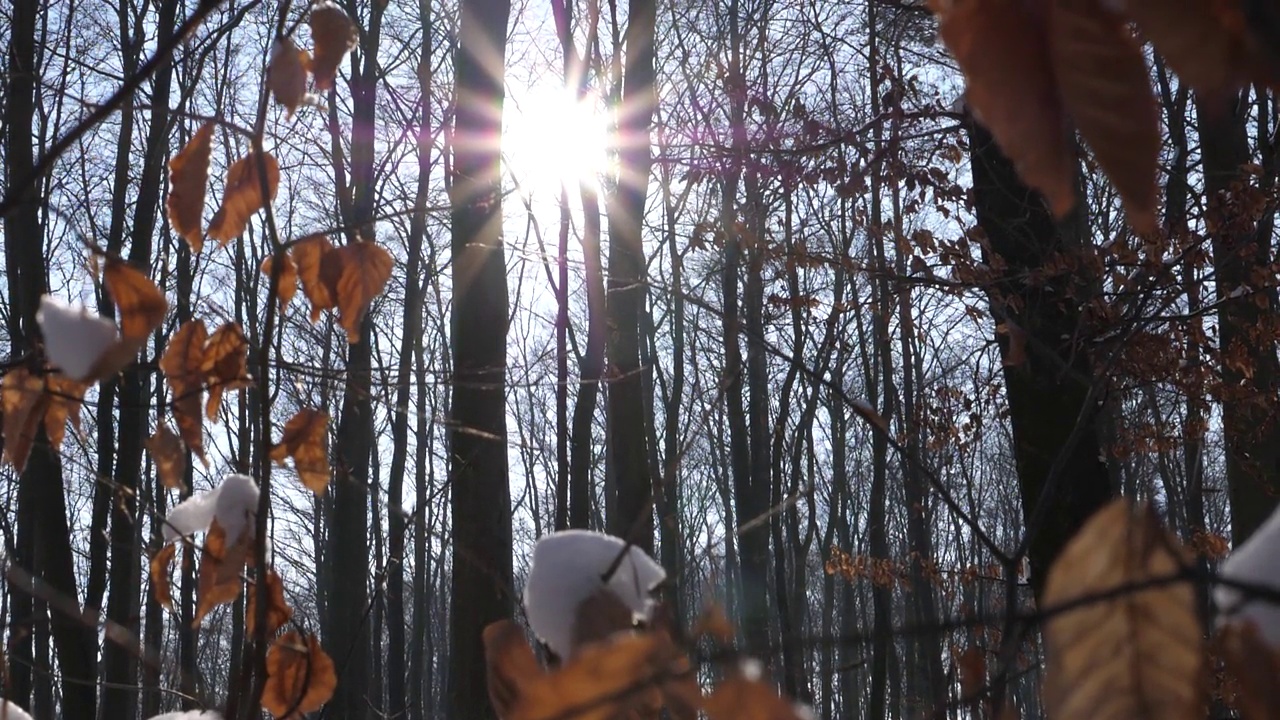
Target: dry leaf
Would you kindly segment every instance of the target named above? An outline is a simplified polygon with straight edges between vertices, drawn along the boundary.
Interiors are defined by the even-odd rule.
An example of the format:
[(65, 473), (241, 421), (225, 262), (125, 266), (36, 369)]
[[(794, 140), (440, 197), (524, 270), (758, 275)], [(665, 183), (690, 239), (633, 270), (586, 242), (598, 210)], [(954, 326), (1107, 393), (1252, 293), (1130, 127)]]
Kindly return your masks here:
[(0, 383), (0, 404), (3, 408), (4, 456), (19, 474), (23, 471), (49, 403), (49, 397), (46, 393), (43, 379), (30, 373), (24, 366), (10, 368)]
[(174, 231), (187, 241), (193, 253), (199, 253), (203, 245), (203, 232), (201, 221), (204, 205), (211, 153), (211, 142), (214, 124), (206, 123), (198, 129), (181, 151), (169, 161), (170, 187), (166, 205), (169, 222)]
[(1280, 658), (1261, 636), (1256, 624), (1251, 621), (1232, 621), (1221, 627), (1214, 639), (1215, 648), (1223, 661), (1227, 675), (1234, 680), (1235, 697), (1226, 698), (1233, 708), (1238, 709), (1245, 720), (1277, 720), (1280, 716), (1280, 688), (1275, 681), (1280, 675)]
[(280, 310), (282, 314), (296, 293), (298, 281), (298, 269), (292, 256), (284, 253), (266, 257), (261, 266), (261, 272), (269, 278), (273, 271), (278, 256), (282, 261), (277, 290)]
[(389, 253), (379, 246), (368, 242), (358, 242), (332, 250), (323, 256), (321, 264), (321, 276), (337, 306), (339, 313), (339, 324), (346, 329), (349, 343), (354, 344), (360, 342), (360, 325), (371, 303), (382, 291), (391, 276), (393, 261)]
[(156, 430), (146, 442), (146, 446), (156, 466), (159, 478), (164, 487), (181, 491), (186, 489), (184, 481), (186, 459), (183, 441), (172, 431), (167, 423), (162, 421), (158, 425)]
[(751, 673), (737, 672), (722, 680), (705, 700), (703, 704), (709, 720), (801, 720), (802, 716), (795, 704), (781, 697), (773, 687), (759, 679), (750, 677)]
[(1006, 335), (1008, 339), (1006, 348), (1003, 354), (1002, 363), (1004, 367), (1023, 367), (1029, 360), (1027, 351), (1028, 335), (1022, 327), (1011, 321), (1006, 321), (996, 325), (996, 335)]
[(207, 382), (209, 395), (205, 415), (211, 420), (216, 420), (224, 391), (246, 387), (250, 383), (247, 361), (247, 341), (239, 324), (234, 322), (230, 322), (223, 325), (210, 336), (205, 346), (201, 367), (202, 378)]
[(212, 219), (207, 235), (223, 245), (243, 234), (252, 215), (263, 208), (275, 197), (280, 177), (278, 162), (269, 153), (262, 153), (261, 159), (266, 169), (266, 183), (268, 192), (265, 201), (259, 170), (259, 161), (255, 155), (251, 154), (236, 161), (228, 170), (222, 205)]
[(315, 78), (316, 89), (324, 91), (332, 88), (338, 67), (348, 52), (355, 47), (358, 41), (358, 33), (355, 24), (342, 8), (332, 2), (326, 0), (313, 4), (310, 17), (310, 25), (314, 49), (311, 62), (311, 70)]
[(160, 362), (160, 368), (164, 373), (171, 392), (174, 417), (183, 441), (199, 457), (204, 461), (203, 444), (203, 418), (201, 413), (204, 375), (203, 369), (207, 330), (203, 320), (188, 320), (174, 333)]
[(332, 697), (337, 681), (334, 663), (321, 647), (314, 635), (308, 635), (305, 643), (297, 631), (291, 631), (276, 639), (266, 655), (267, 677), (261, 699), (262, 707), (278, 718), (300, 718), (303, 714), (317, 711)]
[(143, 273), (124, 262), (109, 259), (104, 270), (103, 281), (118, 310), (118, 324), (123, 342), (136, 342), (135, 354), (149, 339), (152, 332), (163, 322), (168, 306), (164, 296), (153, 282)]
[(505, 720), (511, 716), (513, 709), (519, 701), (521, 686), (539, 681), (544, 673), (527, 641), (523, 630), (515, 623), (509, 620), (500, 620), (486, 627), (483, 634), (487, 667), (487, 685), (491, 701), (498, 718)]
[[(293, 610), (285, 600), (282, 580), (275, 571), (269, 569), (266, 574), (266, 586), (268, 595), (267, 620), (267, 635), (271, 636), (292, 618)], [(246, 624), (247, 632), (251, 637), (256, 629), (256, 607), (258, 592), (256, 584), (251, 584), (247, 590), (246, 615)]]
[(249, 554), (251, 531), (242, 531), (233, 544), (229, 543), (226, 532), (215, 518), (211, 523), (202, 548), (198, 583), (198, 600), (193, 627), (198, 627), (205, 615), (218, 605), (229, 603), (237, 598), (241, 589), (241, 573)]
[(81, 429), (80, 417), (85, 394), (88, 388), (87, 384), (73, 379), (59, 373), (50, 373), (45, 376), (46, 390), (49, 396), (49, 404), (44, 416), (45, 429), (52, 447), (57, 448), (61, 446), (65, 436), (65, 428), (68, 420), (78, 433)]
[[(1104, 717), (1170, 720), (1203, 718), (1203, 697), (1206, 656), (1193, 585), (1186, 580), (1121, 592), (1126, 586), (1174, 576), (1193, 561), (1191, 555), (1162, 527), (1148, 508), (1136, 508), (1126, 499), (1119, 499), (1096, 513), (1067, 545), (1049, 572), (1040, 606), (1048, 613), (1077, 601), (1082, 604), (1051, 616), (1045, 623), (1044, 634), (1048, 664), (1044, 684), (1044, 700), (1048, 715), (1059, 720), (1080, 720)], [(1087, 602), (1082, 600), (1113, 592), (1117, 595)]]
[(1132, 38), (1125, 19), (1103, 8), (1100, 0), (1055, 0), (1051, 4), (1050, 54), (1065, 108), (1124, 202), (1130, 224), (1141, 234), (1156, 230), (1157, 166), (1160, 147), (1159, 113), (1142, 50)]
[(328, 443), (327, 429), (329, 418), (328, 414), (319, 410), (305, 408), (298, 411), (284, 426), (280, 443), (273, 446), (270, 453), (271, 459), (280, 464), (287, 457), (292, 457), (300, 479), (307, 488), (317, 495), (323, 495), (330, 479), (330, 466), (327, 447)]
[(309, 52), (298, 48), (288, 36), (277, 40), (273, 45), (267, 73), (267, 84), (276, 102), (286, 108), (290, 119), (297, 108), (303, 103), (306, 97), (307, 67), (310, 61)]
[(507, 720), (549, 720), (556, 717), (571, 716), (580, 720), (611, 720), (635, 713), (640, 717), (655, 717), (662, 704), (660, 685), (670, 675), (681, 653), (670, 645), (670, 640), (660, 633), (617, 634), (608, 640), (583, 647), (561, 668), (519, 688), (518, 700)]
[(295, 243), (290, 251), (290, 258), (294, 261), (304, 294), (312, 305), (311, 322), (315, 323), (319, 318), (323, 310), (335, 307), (335, 300), (328, 287), (322, 279), (321, 273), (323, 258), (332, 251), (332, 245), (324, 234), (316, 234), (304, 238)]
[(173, 543), (167, 543), (158, 550), (152, 557), (150, 561), (150, 575), (155, 599), (166, 609), (173, 611), (173, 606), (169, 576), (169, 569), (176, 554), (177, 544)]
[(1031, 15), (1024, 0), (929, 0), (940, 21), (939, 33), (967, 78), (967, 102), (978, 120), (988, 129), (1005, 155), (1013, 162), (1021, 178), (1044, 195), (1056, 216), (1064, 216), (1075, 204), (1075, 159), (1067, 142), (1067, 126), (1046, 48), (1046, 31), (1040, 19)]

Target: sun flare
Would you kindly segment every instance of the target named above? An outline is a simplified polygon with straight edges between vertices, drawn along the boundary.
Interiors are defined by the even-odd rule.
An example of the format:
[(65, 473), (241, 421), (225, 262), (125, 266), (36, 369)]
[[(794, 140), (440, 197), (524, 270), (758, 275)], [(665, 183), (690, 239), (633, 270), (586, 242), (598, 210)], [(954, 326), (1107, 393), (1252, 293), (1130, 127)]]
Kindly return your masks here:
[(608, 119), (597, 97), (590, 95), (580, 101), (564, 88), (542, 86), (511, 94), (506, 105), (502, 151), (511, 173), (525, 195), (558, 196), (562, 183), (574, 191), (581, 181), (597, 186), (610, 165)]

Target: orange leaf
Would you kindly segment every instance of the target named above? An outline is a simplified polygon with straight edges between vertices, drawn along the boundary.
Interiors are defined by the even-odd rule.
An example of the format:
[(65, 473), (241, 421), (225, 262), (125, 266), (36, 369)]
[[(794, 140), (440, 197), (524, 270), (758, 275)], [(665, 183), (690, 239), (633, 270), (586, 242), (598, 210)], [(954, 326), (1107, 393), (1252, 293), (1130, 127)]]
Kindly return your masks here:
[(750, 679), (743, 673), (736, 673), (719, 683), (715, 689), (703, 702), (709, 720), (799, 720), (802, 716), (793, 703), (784, 699), (769, 685), (758, 679)]
[(295, 243), (290, 251), (290, 256), (295, 263), (303, 291), (312, 306), (311, 322), (315, 323), (319, 318), (322, 310), (335, 308), (335, 300), (328, 287), (322, 280), (321, 270), (324, 257), (332, 251), (332, 246), (324, 234), (315, 234), (302, 239)]
[(169, 577), (169, 569), (176, 554), (177, 544), (169, 543), (160, 548), (152, 557), (150, 561), (150, 575), (155, 599), (165, 608), (172, 611), (173, 607)]
[(198, 588), (199, 599), (192, 627), (198, 627), (205, 615), (218, 605), (229, 603), (237, 598), (241, 589), (241, 572), (248, 557), (250, 532), (242, 532), (233, 545), (229, 545), (226, 532), (215, 518), (210, 525), (201, 554)]
[(1067, 142), (1066, 121), (1056, 90), (1053, 72), (1046, 50), (1046, 31), (1041, 21), (1031, 15), (1024, 0), (931, 0), (931, 6), (939, 17), (941, 37), (956, 58), (967, 79), (967, 100), (977, 119), (989, 130), (1003, 152), (1011, 159), (1022, 179), (1045, 196), (1055, 215), (1064, 216), (1075, 204), (1074, 173), (1076, 164)]
[(292, 256), (284, 253), (266, 257), (261, 266), (261, 272), (269, 278), (272, 274), (277, 257), (282, 260), (277, 290), (280, 308), (282, 314), (296, 293), (298, 281), (298, 268)]
[(520, 686), (540, 681), (544, 673), (527, 641), (523, 630), (515, 623), (509, 620), (502, 620), (489, 624), (483, 632), (487, 669), (487, 685), (491, 701), (498, 718), (510, 718), (513, 710), (520, 700)]
[(57, 448), (62, 444), (65, 434), (65, 427), (68, 420), (79, 433), (81, 428), (80, 416), (87, 384), (60, 374), (51, 373), (45, 376), (46, 387), (49, 397), (49, 403), (44, 419), (45, 429), (52, 447)]
[(349, 343), (354, 344), (360, 342), (360, 325), (371, 303), (383, 290), (391, 275), (393, 264), (390, 254), (379, 246), (368, 242), (359, 242), (337, 248), (323, 256), (321, 267), (321, 275), (338, 307), (340, 325), (346, 329)]
[(143, 273), (124, 262), (110, 259), (105, 266), (103, 280), (117, 308), (119, 315), (118, 323), (123, 341), (133, 341), (137, 346), (135, 353), (149, 340), (150, 334), (163, 322), (168, 306), (164, 296), (153, 282)]
[(273, 642), (266, 655), (267, 677), (262, 695), (261, 706), (278, 718), (299, 718), (304, 714), (318, 710), (332, 697), (337, 681), (334, 663), (321, 647), (314, 635), (308, 635), (305, 642), (297, 631), (290, 631)]
[(213, 218), (208, 231), (208, 236), (220, 242), (222, 246), (243, 233), (251, 216), (262, 208), (275, 197), (279, 181), (279, 167), (275, 158), (267, 153), (262, 153), (262, 162), (266, 169), (266, 183), (268, 192), (265, 201), (259, 170), (259, 162), (255, 155), (251, 154), (236, 161), (228, 170), (222, 205)]
[(155, 432), (145, 443), (155, 463), (159, 479), (166, 488), (181, 490), (186, 488), (183, 478), (185, 474), (185, 451), (181, 439), (172, 431), (167, 423), (160, 422)]
[(327, 448), (327, 437), (328, 414), (319, 410), (305, 408), (298, 411), (284, 426), (281, 442), (272, 448), (270, 454), (272, 460), (281, 464), (286, 457), (292, 457), (301, 480), (305, 486), (318, 496), (324, 493), (330, 478), (330, 467)]
[(201, 227), (201, 217), (203, 212), (211, 153), (211, 140), (214, 127), (213, 123), (207, 123), (198, 129), (181, 151), (169, 161), (170, 189), (166, 204), (168, 218), (172, 229), (187, 241), (193, 253), (199, 253), (203, 245), (203, 231)]
[(19, 474), (24, 469), (41, 423), (49, 403), (49, 397), (45, 392), (42, 378), (32, 375), (25, 367), (14, 367), (6, 373), (0, 386), (0, 405), (3, 411), (4, 456)]
[(1155, 231), (1157, 194), (1156, 174), (1160, 145), (1159, 113), (1141, 47), (1134, 41), (1123, 18), (1104, 9), (1099, 0), (1055, 0), (1051, 4), (1050, 52), (1064, 106), (1123, 200), (1130, 223), (1140, 233)]
[(160, 362), (160, 368), (165, 375), (171, 391), (174, 417), (183, 440), (192, 451), (203, 460), (203, 428), (201, 411), (203, 388), (203, 369), (207, 330), (203, 320), (186, 321), (171, 337), (165, 353)]
[(209, 396), (205, 414), (211, 420), (216, 420), (217, 414), (224, 391), (246, 387), (249, 382), (247, 363), (247, 343), (239, 323), (229, 322), (218, 328), (208, 340), (205, 347), (200, 371), (208, 384)]
[(276, 41), (272, 49), (271, 57), (267, 72), (267, 84), (276, 102), (286, 108), (290, 118), (298, 106), (302, 104), (306, 98), (307, 66), (310, 61), (309, 53), (305, 50), (300, 50), (293, 42), (291, 38), (285, 37)]
[[(267, 632), (268, 636), (272, 635), (292, 618), (293, 610), (285, 600), (282, 580), (275, 571), (269, 569), (266, 573), (266, 585), (268, 596), (267, 619)], [(256, 606), (258, 593), (256, 584), (251, 584), (247, 592), (246, 615), (246, 626), (248, 635), (252, 635), (256, 627)]]
[(314, 48), (311, 66), (317, 90), (324, 91), (332, 88), (338, 67), (348, 52), (355, 47), (358, 41), (357, 28), (349, 16), (335, 3), (328, 1), (315, 3), (310, 14), (310, 25)]

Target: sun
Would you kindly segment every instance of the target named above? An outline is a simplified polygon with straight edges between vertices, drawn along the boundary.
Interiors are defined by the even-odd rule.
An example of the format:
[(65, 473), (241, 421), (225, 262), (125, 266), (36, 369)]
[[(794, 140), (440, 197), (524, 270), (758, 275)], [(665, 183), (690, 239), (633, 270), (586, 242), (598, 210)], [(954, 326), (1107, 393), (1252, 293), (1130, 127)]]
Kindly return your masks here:
[(563, 183), (573, 193), (583, 181), (598, 189), (601, 179), (610, 169), (608, 118), (597, 96), (591, 95), (579, 100), (566, 88), (554, 86), (537, 86), (509, 94), (504, 111), (503, 157), (509, 171), (519, 185), (521, 194), (545, 198), (558, 196)]

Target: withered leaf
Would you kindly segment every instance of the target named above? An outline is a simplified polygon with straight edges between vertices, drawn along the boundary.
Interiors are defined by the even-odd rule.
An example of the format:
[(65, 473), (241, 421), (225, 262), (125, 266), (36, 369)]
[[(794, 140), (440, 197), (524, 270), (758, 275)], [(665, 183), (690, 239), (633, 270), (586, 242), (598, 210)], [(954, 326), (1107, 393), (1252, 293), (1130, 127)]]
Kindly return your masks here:
[(1100, 0), (1055, 0), (1051, 5), (1050, 53), (1064, 107), (1123, 200), (1129, 221), (1138, 233), (1156, 230), (1157, 168), (1160, 146), (1159, 113), (1142, 50), (1132, 38), (1125, 19), (1103, 8)]
[(801, 720), (802, 715), (794, 704), (781, 697), (774, 688), (759, 679), (749, 678), (742, 673), (735, 673), (720, 682), (703, 703), (709, 720)]
[(243, 233), (252, 215), (265, 207), (275, 197), (280, 177), (278, 161), (268, 153), (262, 153), (261, 162), (265, 165), (267, 192), (265, 200), (259, 170), (259, 161), (255, 155), (251, 154), (234, 162), (228, 170), (222, 205), (213, 218), (208, 231), (208, 236), (216, 240), (223, 246)]
[(272, 48), (271, 57), (267, 72), (267, 84), (276, 102), (286, 108), (290, 118), (306, 97), (307, 67), (310, 61), (309, 53), (297, 47), (288, 36), (276, 41)]
[(334, 249), (323, 256), (321, 266), (321, 275), (339, 311), (339, 323), (347, 332), (349, 343), (354, 344), (360, 342), (360, 325), (373, 300), (382, 292), (391, 275), (393, 264), (390, 254), (378, 245), (368, 242), (358, 242)]
[[(267, 635), (270, 636), (286, 624), (292, 618), (293, 610), (288, 604), (284, 596), (283, 582), (275, 571), (269, 569), (266, 574), (266, 587), (268, 596), (267, 617)], [(250, 584), (247, 590), (246, 615), (246, 623), (247, 633), (252, 636), (256, 627), (258, 590), (255, 584)]]
[(285, 253), (280, 253), (266, 257), (261, 266), (261, 272), (269, 278), (273, 271), (278, 258), (281, 262), (277, 291), (280, 310), (283, 315), (287, 305), (291, 302), (296, 293), (298, 282), (298, 269), (292, 255)]
[(487, 669), (487, 685), (491, 701), (497, 716), (503, 720), (511, 717), (514, 708), (520, 700), (520, 688), (524, 685), (540, 681), (544, 673), (526, 639), (523, 630), (515, 623), (509, 620), (501, 620), (488, 625), (483, 632)]
[(201, 370), (204, 379), (207, 383), (209, 396), (206, 411), (207, 417), (211, 420), (217, 420), (217, 412), (221, 405), (221, 399), (224, 392), (245, 387), (249, 382), (247, 359), (247, 341), (239, 324), (234, 322), (228, 322), (217, 329), (209, 338), (204, 349)]
[(186, 486), (183, 479), (185, 474), (185, 450), (182, 440), (172, 431), (167, 423), (162, 421), (158, 425), (156, 431), (145, 443), (156, 466), (159, 478), (164, 487), (171, 489), (185, 490)]
[(242, 586), (241, 573), (249, 556), (251, 532), (243, 532), (231, 542), (225, 530), (215, 518), (211, 523), (202, 548), (198, 584), (198, 602), (192, 627), (198, 627), (205, 615), (217, 606), (232, 602), (238, 597)]
[(173, 543), (167, 543), (158, 550), (152, 557), (150, 561), (150, 576), (155, 599), (166, 609), (173, 611), (173, 606), (169, 576), (169, 571), (176, 553), (177, 545)]
[(4, 457), (19, 473), (23, 472), (49, 403), (49, 396), (45, 393), (44, 382), (41, 377), (32, 374), (24, 367), (10, 368), (0, 383), (0, 404), (3, 408)]
[(335, 300), (328, 287), (322, 279), (321, 272), (323, 259), (332, 249), (332, 245), (324, 234), (315, 234), (299, 240), (290, 250), (290, 255), (296, 266), (299, 279), (304, 293), (311, 305), (311, 322), (315, 323), (319, 318), (323, 310), (335, 307)]
[(1202, 717), (1206, 651), (1197, 616), (1195, 588), (1188, 579), (1121, 592), (1127, 586), (1173, 577), (1194, 561), (1190, 553), (1161, 526), (1148, 507), (1135, 508), (1128, 499), (1119, 499), (1097, 512), (1073, 538), (1049, 570), (1041, 606), (1048, 612), (1080, 602), (1072, 608), (1053, 615), (1045, 622), (1044, 633), (1047, 663), (1043, 694), (1048, 715), (1064, 720), (1104, 717), (1155, 718), (1176, 720)]
[(1275, 720), (1280, 717), (1280, 689), (1275, 680), (1280, 672), (1280, 658), (1272, 647), (1262, 638), (1255, 622), (1235, 620), (1221, 626), (1213, 641), (1216, 656), (1222, 659), (1227, 676), (1234, 680), (1234, 697), (1226, 697), (1232, 709), (1238, 709), (1245, 720)]
[(323, 495), (330, 480), (330, 466), (327, 447), (328, 443), (327, 429), (329, 418), (328, 413), (315, 409), (305, 408), (298, 411), (284, 426), (281, 441), (272, 447), (270, 454), (272, 460), (280, 464), (288, 457), (292, 457), (302, 483), (316, 495)]
[(1043, 193), (1055, 215), (1064, 216), (1075, 204), (1074, 175), (1075, 161), (1067, 140), (1067, 125), (1047, 51), (1047, 31), (1041, 19), (1032, 15), (1024, 0), (967, 0), (963, 2), (931, 0), (930, 4), (940, 21), (939, 33), (966, 76), (968, 104), (1028, 185)]
[(206, 123), (199, 128), (181, 151), (169, 161), (170, 187), (166, 203), (168, 219), (173, 230), (187, 241), (193, 253), (199, 253), (203, 245), (203, 232), (201, 220), (203, 212), (211, 153), (211, 141), (214, 128), (213, 123)]
[(1024, 366), (1029, 358), (1027, 351), (1028, 336), (1025, 330), (1019, 325), (1011, 321), (1000, 322), (996, 327), (997, 335), (1007, 335), (1007, 343), (1004, 349), (1002, 360), (1002, 366), (1015, 368)]
[(204, 376), (203, 369), (207, 330), (203, 320), (188, 320), (174, 333), (160, 362), (160, 367), (165, 376), (171, 392), (174, 417), (183, 441), (199, 457), (204, 461), (202, 401)]
[(331, 1), (324, 1), (313, 4), (310, 16), (310, 24), (313, 46), (311, 69), (315, 79), (316, 88), (322, 92), (332, 88), (338, 67), (348, 52), (353, 49), (358, 41), (358, 33), (355, 24), (343, 9)]
[(80, 417), (85, 394), (88, 388), (87, 384), (58, 373), (50, 373), (45, 376), (46, 390), (49, 396), (49, 404), (44, 416), (45, 429), (52, 447), (56, 448), (62, 445), (65, 435), (65, 428), (68, 420), (78, 433), (81, 428)]
[(118, 323), (122, 341), (136, 343), (135, 354), (149, 339), (151, 334), (163, 321), (168, 308), (166, 299), (154, 283), (143, 273), (124, 262), (112, 259), (108, 261), (104, 269), (103, 280), (118, 310)]
[(313, 712), (321, 708), (332, 696), (337, 684), (335, 666), (314, 635), (307, 635), (305, 642), (297, 631), (290, 631), (274, 641), (266, 656), (267, 676), (261, 699), (262, 707), (278, 718), (300, 718), (303, 714)]

